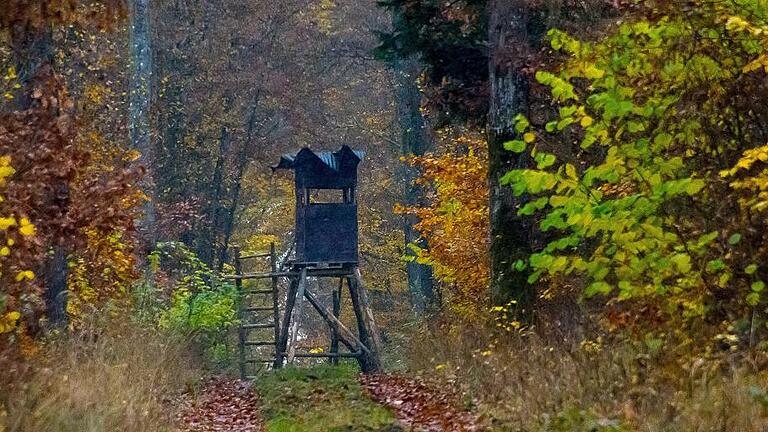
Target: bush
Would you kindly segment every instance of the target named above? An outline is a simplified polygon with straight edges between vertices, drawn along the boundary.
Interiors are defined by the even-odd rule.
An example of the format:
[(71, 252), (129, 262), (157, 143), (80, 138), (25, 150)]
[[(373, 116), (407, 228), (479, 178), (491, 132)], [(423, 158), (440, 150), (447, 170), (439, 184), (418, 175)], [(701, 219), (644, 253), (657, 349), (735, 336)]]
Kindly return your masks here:
[[(209, 358), (218, 366), (227, 366), (232, 356), (228, 342), (231, 330), (237, 323), (237, 314), (239, 295), (235, 286), (224, 281), (217, 273), (213, 271), (183, 244), (174, 242), (158, 243), (157, 250), (149, 257), (153, 270), (167, 278), (165, 284), (170, 287), (170, 300), (150, 308), (154, 313), (161, 327), (189, 338), (207, 353)], [(166, 291), (155, 289), (153, 293), (144, 287), (144, 294), (156, 295)]]
[(0, 358), (0, 430), (11, 432), (36, 432), (45, 431), (68, 432), (115, 431), (128, 432), (173, 431), (173, 417), (167, 403), (168, 398), (191, 385), (199, 374), (184, 340), (156, 330), (139, 327), (134, 321), (113, 321), (98, 324), (99, 331), (81, 333), (55, 339), (43, 346), (32, 361), (13, 362), (7, 357)]
[(768, 386), (768, 376), (755, 370), (732, 366), (733, 359), (698, 359), (680, 367), (662, 351), (655, 351), (644, 345), (625, 342), (611, 342), (598, 338), (572, 345), (547, 343), (534, 334), (507, 333), (500, 335), (483, 326), (444, 324), (415, 334), (409, 357), (410, 368), (460, 386), (466, 397), (492, 425), (492, 430), (549, 432), (574, 431), (724, 431), (755, 432), (768, 430), (765, 391)]

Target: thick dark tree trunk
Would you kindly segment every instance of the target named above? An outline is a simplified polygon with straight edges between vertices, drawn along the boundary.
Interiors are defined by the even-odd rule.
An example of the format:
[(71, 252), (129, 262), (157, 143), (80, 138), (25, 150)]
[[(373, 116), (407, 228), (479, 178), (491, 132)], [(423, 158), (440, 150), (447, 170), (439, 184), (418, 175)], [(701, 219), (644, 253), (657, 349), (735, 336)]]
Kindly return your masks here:
[(142, 191), (148, 198), (144, 205), (142, 218), (137, 222), (142, 237), (144, 250), (148, 253), (153, 250), (157, 241), (157, 237), (155, 205), (155, 194), (152, 165), (153, 155), (150, 128), (150, 111), (152, 75), (152, 61), (149, 10), (149, 0), (131, 0), (131, 21), (130, 25), (131, 47), (131, 52), (133, 71), (130, 84), (130, 102), (129, 131), (131, 146), (141, 154), (139, 163), (146, 168), (141, 184)]
[(44, 275), (45, 287), (44, 299), (46, 304), (46, 314), (48, 321), (52, 327), (62, 327), (66, 326), (68, 319), (67, 309), (68, 293), (67, 281), (68, 275), (68, 269), (67, 260), (68, 252), (66, 247), (62, 245), (54, 245), (51, 249), (45, 263)]
[[(397, 81), (397, 112), (399, 124), (401, 131), (401, 151), (404, 156), (423, 156), (432, 146), (432, 140), (428, 132), (428, 128), (420, 109), (421, 103), (421, 95), (416, 82), (420, 70), (419, 65), (415, 58), (397, 60), (394, 65)], [(407, 264), (408, 283), (412, 307), (418, 314), (438, 306), (438, 297), (435, 293), (432, 270), (430, 266), (412, 261)], [(404, 188), (404, 206), (425, 206), (425, 201), (423, 188), (414, 182), (420, 174), (416, 168), (403, 164), (401, 169)], [(415, 255), (408, 245), (414, 244), (423, 249), (428, 247), (426, 240), (422, 238), (414, 227), (418, 220), (416, 216), (410, 215), (404, 218), (404, 239), (408, 255)]]
[[(36, 79), (44, 79), (47, 74), (51, 73), (54, 60), (53, 32), (51, 28), (37, 29), (30, 26), (23, 27), (19, 24), (11, 29), (11, 46), (16, 63), (16, 67), (19, 83), (23, 86), (24, 90), (15, 100), (11, 108), (22, 112), (33, 107), (33, 88)], [(44, 296), (48, 321), (52, 327), (64, 327), (68, 321), (67, 310), (67, 277), (68, 273), (67, 258), (69, 251), (66, 245), (59, 243), (51, 244), (39, 272), (42, 276), (45, 289)], [(59, 208), (60, 215), (66, 214), (69, 203), (69, 188), (66, 182), (50, 185), (50, 201)]]
[(514, 309), (521, 318), (529, 318), (536, 292), (527, 282), (528, 273), (514, 270), (516, 260), (525, 258), (531, 253), (531, 229), (529, 220), (517, 215), (521, 200), (513, 196), (511, 188), (500, 185), (500, 178), (511, 169), (527, 166), (528, 158), (524, 155), (505, 151), (503, 143), (516, 138), (513, 118), (519, 113), (528, 114), (528, 81), (521, 70), (529, 40), (527, 29), (529, 17), (526, 3), (522, 0), (490, 0), (489, 5), (489, 40), (490, 58), (489, 67), (491, 95), (488, 126), (490, 204), (491, 242), (491, 299), (496, 304), (504, 304), (511, 300), (516, 302)]
[(32, 82), (43, 68), (52, 66), (54, 59), (53, 33), (51, 28), (41, 29), (32, 28), (28, 23), (25, 27), (18, 23), (11, 31), (11, 45), (19, 82), (25, 89), (15, 100), (11, 107), (20, 111), (30, 108), (32, 103)]

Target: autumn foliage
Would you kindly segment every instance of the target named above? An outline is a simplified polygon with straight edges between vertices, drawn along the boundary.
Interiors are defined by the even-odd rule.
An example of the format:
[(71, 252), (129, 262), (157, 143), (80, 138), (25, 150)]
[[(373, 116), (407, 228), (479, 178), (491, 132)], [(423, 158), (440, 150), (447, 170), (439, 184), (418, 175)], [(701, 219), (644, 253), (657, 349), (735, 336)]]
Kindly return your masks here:
[[(125, 294), (127, 283), (135, 273), (130, 248), (135, 212), (141, 198), (133, 184), (141, 172), (123, 163), (108, 171), (90, 170), (92, 157), (88, 151), (77, 144), (77, 118), (61, 80), (49, 71), (37, 77), (31, 94), (33, 102), (29, 109), (11, 112), (0, 117), (0, 153), (5, 154), (15, 171), (7, 183), (3, 205), (5, 212), (20, 221), (30, 220), (35, 226), (35, 236), (27, 241), (18, 241), (11, 253), (3, 257), (3, 281), (6, 312), (20, 312), (31, 329), (36, 328), (42, 307), (40, 296), (42, 290), (41, 277), (16, 280), (16, 274), (23, 269), (33, 269), (40, 277), (50, 246), (66, 247), (75, 268), (72, 290), (75, 296), (82, 293), (92, 301)], [(77, 263), (87, 258), (87, 272), (77, 271)], [(20, 222), (9, 228), (9, 232), (24, 230)], [(110, 244), (109, 239), (121, 239), (125, 244)], [(128, 252), (114, 255), (128, 247)]]
[(435, 277), (441, 281), (446, 289), (450, 306), (468, 318), (483, 312), (486, 302), (489, 279), (489, 242), (487, 168), (487, 149), (483, 138), (475, 133), (453, 134), (449, 131), (441, 133), (444, 150), (441, 154), (429, 154), (423, 157), (412, 157), (407, 161), (420, 169), (421, 177), (415, 181), (427, 189), (428, 205), (423, 207), (397, 208), (400, 213), (415, 215), (419, 221), (414, 227), (428, 241), (429, 249), (422, 249), (415, 245), (409, 245), (417, 255), (413, 259), (433, 266)]

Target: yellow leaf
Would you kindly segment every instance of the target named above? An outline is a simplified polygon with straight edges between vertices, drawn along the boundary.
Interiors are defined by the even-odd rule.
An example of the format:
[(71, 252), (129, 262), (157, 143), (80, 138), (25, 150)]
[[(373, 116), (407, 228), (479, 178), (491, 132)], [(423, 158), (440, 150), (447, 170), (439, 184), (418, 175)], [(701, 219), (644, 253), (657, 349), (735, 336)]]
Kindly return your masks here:
[(19, 312), (15, 311), (10, 311), (0, 318), (0, 334), (9, 332), (15, 329), (18, 320), (21, 316)]
[(139, 151), (135, 150), (131, 150), (126, 153), (126, 154), (124, 158), (127, 162), (128, 161), (132, 162), (137, 160), (141, 157), (141, 153)]
[(15, 226), (16, 222), (15, 218), (11, 217), (0, 217), (0, 230), (6, 230), (11, 226)]
[(6, 246), (5, 246), (1, 248), (0, 249), (0, 256), (6, 256), (10, 255), (10, 248)]
[(580, 122), (581, 126), (586, 128), (593, 124), (593, 118), (590, 116), (583, 116)]
[(20, 225), (19, 231), (22, 235), (26, 236), (30, 236), (35, 235), (36, 231), (35, 226), (32, 224), (30, 222), (27, 218), (22, 218), (20, 222), (21, 227)]
[(530, 132), (523, 134), (523, 138), (524, 142), (528, 143), (532, 143), (535, 139), (535, 134), (531, 132)]
[(19, 272), (16, 276), (15, 281), (20, 282), (26, 279), (31, 280), (32, 280), (36, 277), (32, 271), (27, 270), (25, 271)]

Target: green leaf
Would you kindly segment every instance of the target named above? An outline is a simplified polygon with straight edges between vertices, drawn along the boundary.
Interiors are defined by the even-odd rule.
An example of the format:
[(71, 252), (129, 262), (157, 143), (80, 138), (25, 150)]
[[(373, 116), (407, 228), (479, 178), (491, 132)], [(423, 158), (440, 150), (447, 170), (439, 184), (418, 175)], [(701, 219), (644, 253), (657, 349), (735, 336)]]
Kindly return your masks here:
[(532, 215), (538, 210), (544, 208), (547, 204), (549, 200), (547, 197), (542, 197), (534, 201), (529, 202), (518, 211), (518, 215)]
[(540, 83), (546, 85), (547, 85), (556, 77), (551, 73), (543, 71), (537, 71), (535, 75), (536, 80)]
[(526, 151), (525, 150), (527, 146), (525, 142), (521, 140), (511, 140), (513, 141), (508, 141), (504, 143), (504, 146), (505, 150), (517, 153), (522, 153), (520, 152)]
[(534, 159), (537, 163), (538, 169), (544, 169), (551, 166), (556, 162), (556, 158), (553, 154), (545, 153), (538, 153)]
[(754, 307), (758, 305), (760, 300), (760, 294), (756, 292), (752, 292), (746, 296), (746, 301), (749, 305)]
[(707, 270), (711, 272), (716, 272), (721, 270), (725, 268), (725, 263), (720, 259), (715, 259), (717, 260), (712, 260), (707, 263)]
[(609, 284), (603, 281), (596, 281), (591, 284), (586, 288), (585, 292), (585, 296), (590, 297), (600, 294), (607, 295), (612, 291), (613, 287)]
[(685, 190), (688, 195), (693, 195), (697, 193), (703, 189), (705, 185), (705, 183), (703, 179), (694, 179), (686, 186), (686, 190)]
[(658, 145), (660, 147), (665, 148), (671, 143), (673, 138), (670, 134), (666, 133), (661, 133), (654, 138), (654, 144)]
[(740, 242), (742, 238), (741, 234), (737, 233), (735, 233), (729, 237), (728, 242), (731, 245), (735, 245), (739, 243)]
[(754, 274), (757, 271), (758, 267), (756, 264), (751, 264), (746, 267), (745, 268), (744, 270), (746, 274), (750, 275)]
[(761, 280), (760, 280), (753, 282), (751, 285), (751, 290), (754, 292), (759, 292), (763, 291), (765, 287), (765, 283)]
[(576, 180), (578, 178), (576, 169), (573, 165), (569, 164), (565, 164), (565, 171), (568, 176), (572, 179)]
[(691, 257), (687, 254), (680, 253), (682, 254), (677, 254), (671, 257), (670, 261), (676, 265), (678, 269), (681, 273), (688, 273), (691, 269)]
[(527, 118), (521, 114), (517, 114), (514, 119), (515, 123), (515, 130), (519, 133), (521, 133), (525, 131), (530, 125), (530, 124)]
[(558, 122), (556, 121), (549, 121), (545, 126), (545, 130), (550, 133), (554, 132), (556, 130)]

